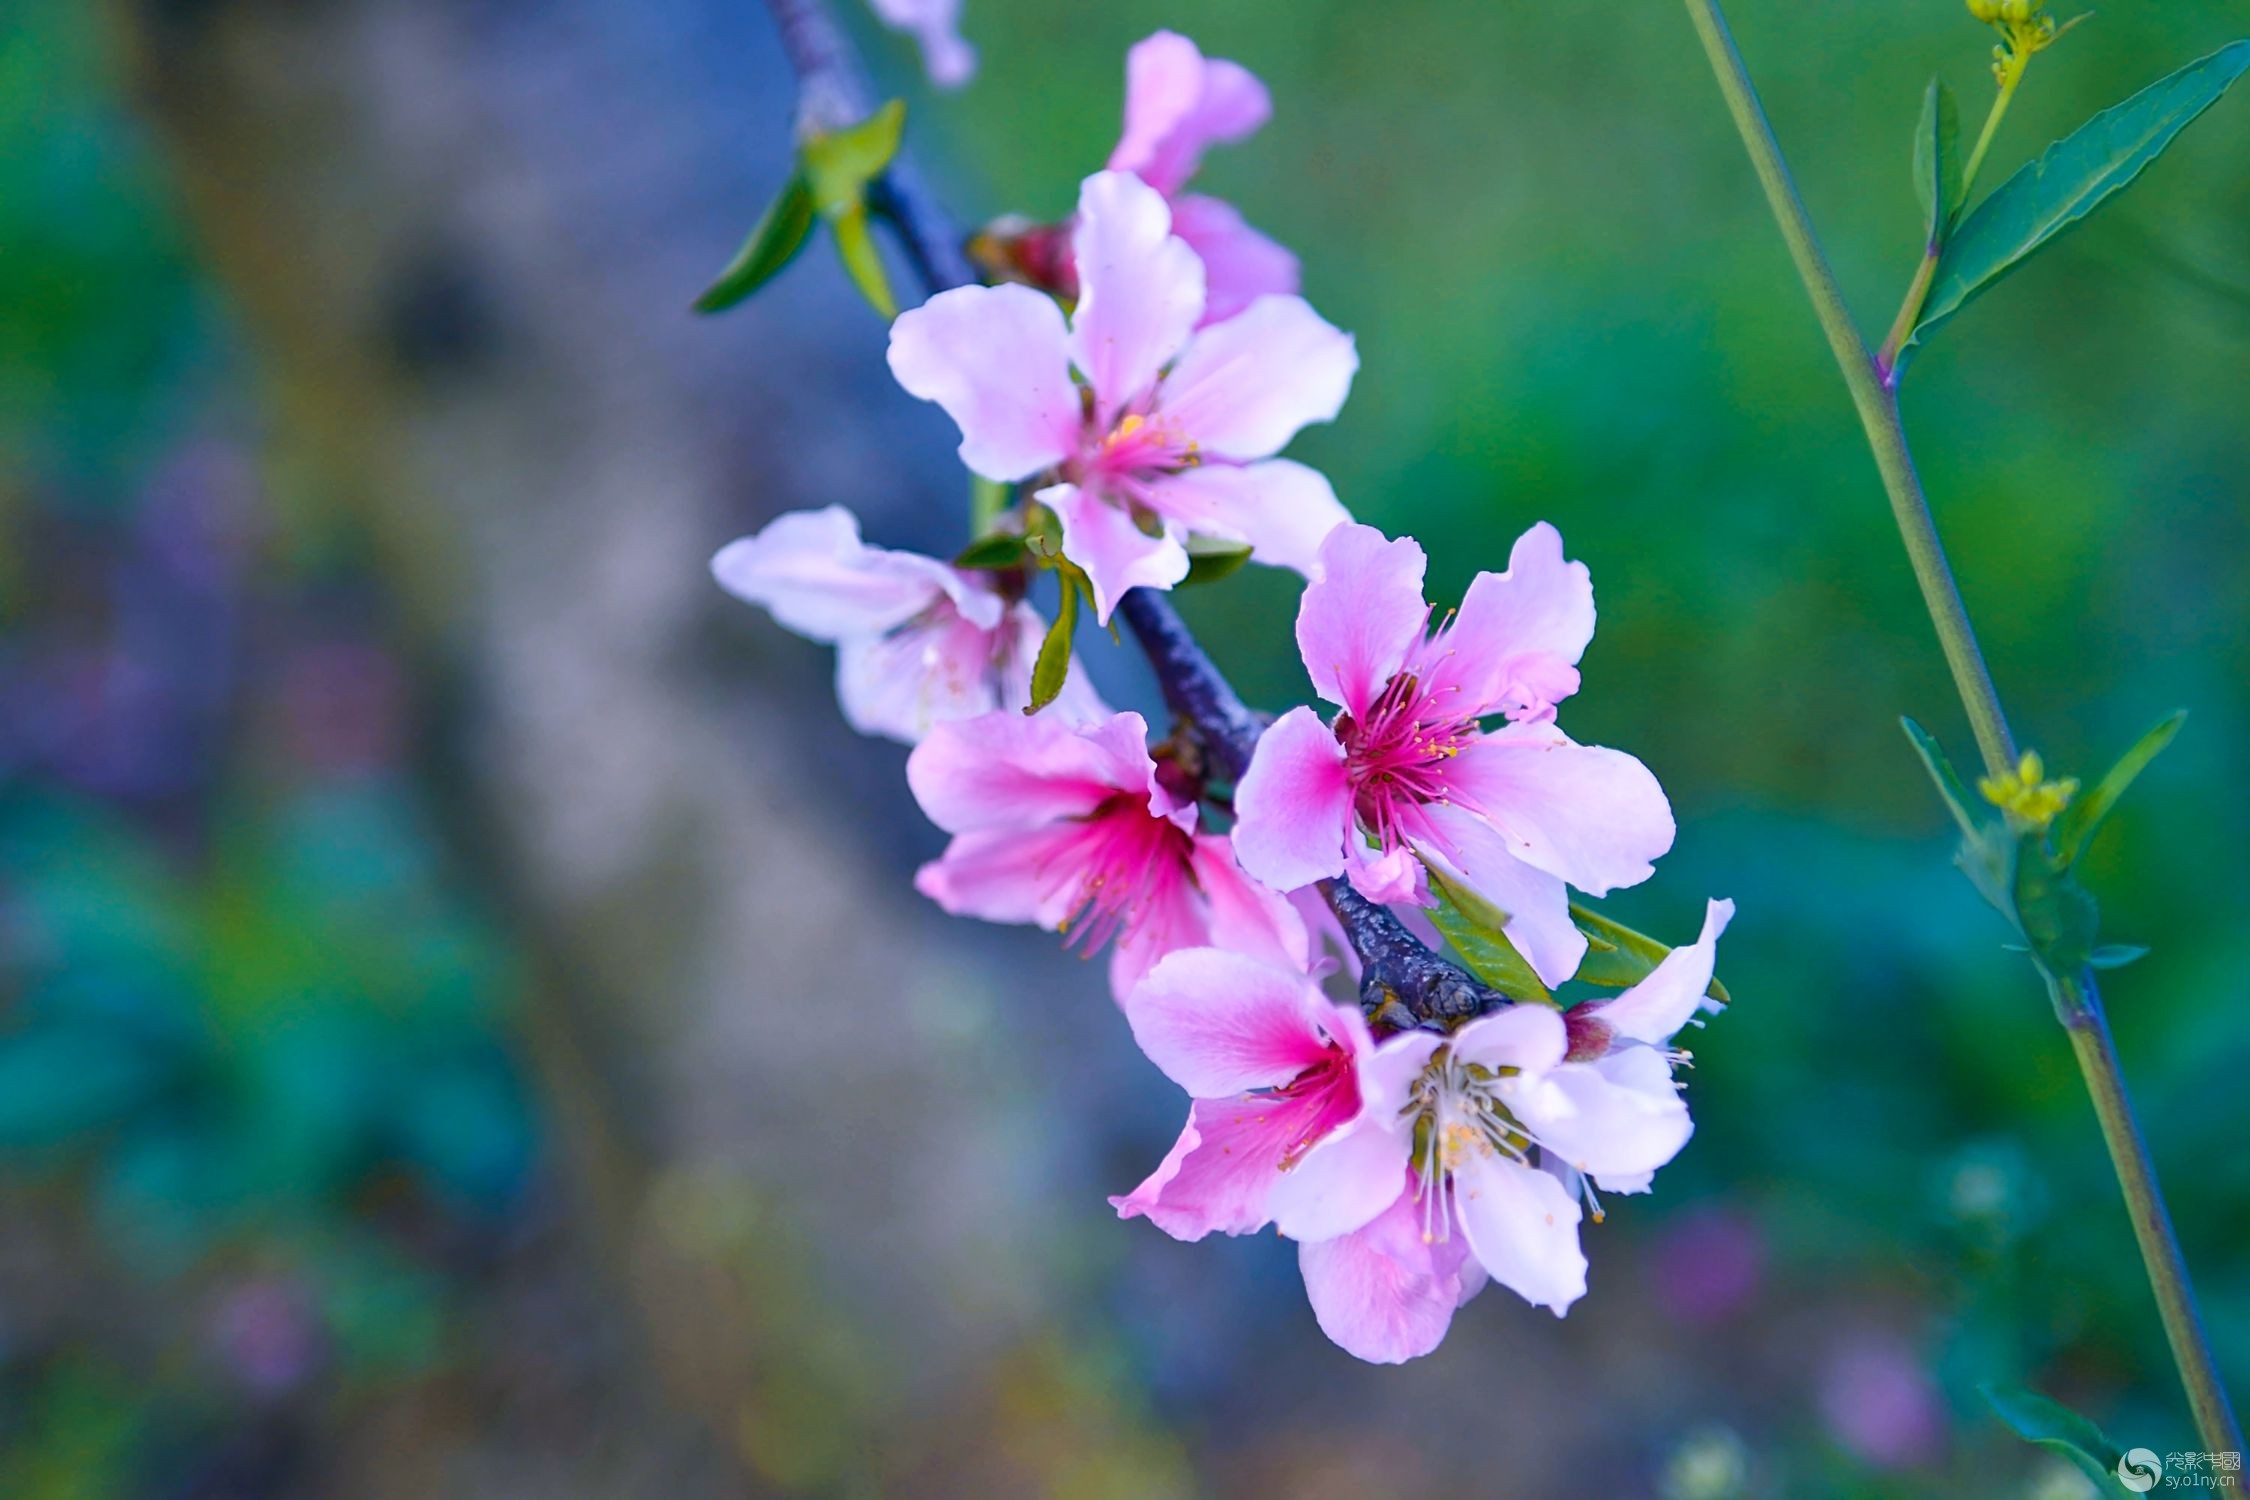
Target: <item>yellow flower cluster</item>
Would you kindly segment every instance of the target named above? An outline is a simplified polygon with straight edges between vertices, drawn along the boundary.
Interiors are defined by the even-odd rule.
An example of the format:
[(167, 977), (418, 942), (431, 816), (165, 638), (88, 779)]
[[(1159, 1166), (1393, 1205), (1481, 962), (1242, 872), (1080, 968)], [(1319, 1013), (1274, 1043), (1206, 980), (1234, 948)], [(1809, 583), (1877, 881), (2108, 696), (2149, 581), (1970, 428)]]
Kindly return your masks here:
[(2002, 776), (1981, 778), (1978, 788), (1985, 798), (2015, 819), (2034, 829), (2044, 829), (2064, 810), (2080, 786), (2075, 778), (2045, 780), (2043, 760), (2037, 753), (2026, 751), (2014, 771)]

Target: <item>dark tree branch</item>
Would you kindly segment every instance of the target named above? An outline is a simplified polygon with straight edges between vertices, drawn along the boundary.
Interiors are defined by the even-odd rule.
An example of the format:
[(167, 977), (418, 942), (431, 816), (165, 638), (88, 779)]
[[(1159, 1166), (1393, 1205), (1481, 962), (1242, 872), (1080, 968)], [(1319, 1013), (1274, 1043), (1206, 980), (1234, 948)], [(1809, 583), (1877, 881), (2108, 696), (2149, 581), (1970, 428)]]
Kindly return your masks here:
[[(1396, 917), (1337, 879), (1321, 886), (1363, 965), (1362, 1002), (1372, 1017), (1402, 1029), (1418, 1026), (1444, 1028), (1512, 1001), (1421, 943)], [(1166, 596), (1139, 588), (1126, 594), (1118, 606), (1149, 659), (1169, 707), (1196, 728), (1221, 770), (1233, 778), (1245, 772), (1261, 725), (1204, 651)], [(838, 130), (863, 120), (875, 106), (855, 51), (821, 0), (766, 0), (799, 83), (799, 131)], [(974, 282), (959, 230), (901, 153), (875, 187), (871, 205), (895, 228), (902, 249), (930, 295)]]

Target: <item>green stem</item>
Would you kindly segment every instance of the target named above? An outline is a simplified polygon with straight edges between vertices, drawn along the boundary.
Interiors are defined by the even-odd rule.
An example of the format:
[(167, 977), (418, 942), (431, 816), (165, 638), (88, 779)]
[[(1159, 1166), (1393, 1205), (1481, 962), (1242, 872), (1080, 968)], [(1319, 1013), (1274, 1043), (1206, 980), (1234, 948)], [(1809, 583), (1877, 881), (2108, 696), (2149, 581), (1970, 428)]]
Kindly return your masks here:
[(2002, 66), (1997, 95), (1964, 170), (1960, 201), (1965, 202), (2021, 80), (2032, 52), (2012, 51)]
[[(2017, 758), (2002, 706), (1982, 657), (1913, 465), (1893, 391), (1889, 389), (1854, 325), (1716, 0), (1685, 0), (1722, 92), (1857, 409), (1927, 606), (1989, 772), (1997, 777), (2014, 768)], [(2228, 1404), (2163, 1199), (2136, 1124), (2090, 973), (2056, 984), (2056, 1008), (2070, 1036), (2107, 1143), (2182, 1380), (2207, 1451), (2240, 1452), (2244, 1442)], [(1979, 163), (1997, 122), (1997, 109), (1975, 154)]]

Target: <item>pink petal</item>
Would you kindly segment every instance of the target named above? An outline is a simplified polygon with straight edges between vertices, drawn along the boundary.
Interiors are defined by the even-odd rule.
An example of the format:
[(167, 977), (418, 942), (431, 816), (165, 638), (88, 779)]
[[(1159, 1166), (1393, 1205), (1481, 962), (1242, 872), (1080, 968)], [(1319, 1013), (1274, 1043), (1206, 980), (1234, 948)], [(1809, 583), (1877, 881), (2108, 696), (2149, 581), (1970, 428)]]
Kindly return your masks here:
[(986, 828), (1028, 828), (1059, 819), (1083, 816), (1119, 792), (1146, 794), (1154, 787), (1154, 765), (1145, 748), (1146, 725), (1138, 714), (1126, 712), (1092, 727), (1076, 728), (1044, 714), (1030, 717), (1004, 710), (969, 720), (937, 725), (907, 759), (907, 780), (925, 814), (945, 831), (957, 833)]
[(1223, 60), (1206, 60), (1191, 40), (1170, 31), (1159, 31), (1128, 51), (1124, 133), (1108, 161), (1109, 168), (1132, 172), (1169, 197), (1193, 175), (1207, 146), (1239, 140), (1256, 131), (1270, 115), (1270, 99), (1262, 83), (1239, 65)]
[(1425, 686), (1457, 688), (1464, 717), (1479, 717), (1495, 708), (1513, 709), (1527, 696), (1534, 708), (1550, 706), (1577, 689), (1578, 675), (1574, 669), (1594, 631), (1595, 613), (1590, 576), (1584, 564), (1565, 560), (1559, 533), (1542, 521), (1516, 541), (1506, 573), (1478, 573), (1441, 640), (1442, 668), (1424, 675)]
[(1421, 864), (1410, 848), (1402, 847), (1385, 852), (1373, 849), (1354, 839), (1350, 845), (1347, 874), (1354, 889), (1371, 902), (1384, 906), (1405, 905), (1411, 908), (1426, 903), (1426, 887)]
[(1041, 490), (1036, 497), (1056, 514), (1062, 525), (1064, 555), (1086, 572), (1094, 594), (1097, 622), (1106, 626), (1121, 596), (1136, 586), (1166, 591), (1186, 576), (1189, 564), (1187, 551), (1168, 527), (1155, 537), (1143, 532), (1124, 508), (1080, 486), (1064, 484)]
[(924, 865), (915, 875), (915, 888), (951, 915), (1009, 924), (1032, 924), (1053, 932), (1074, 913), (1081, 901), (1080, 884), (1066, 861), (1078, 839), (1078, 830), (1069, 823), (1059, 823), (1042, 828), (977, 830), (955, 836), (939, 859)]
[(994, 480), (1019, 480), (1061, 461), (1075, 449), (1083, 428), (1079, 398), (1069, 373), (1068, 335), (1061, 312), (1050, 297), (1022, 285), (966, 287), (943, 292), (898, 317), (891, 330), (888, 364), (907, 392), (940, 405), (961, 429), (960, 459), (972, 470)]
[(1383, 1117), (1351, 1120), (1310, 1148), (1282, 1173), (1267, 1203), (1280, 1234), (1302, 1241), (1327, 1240), (1356, 1230), (1384, 1211), (1395, 1199), (1405, 1176), (1411, 1148), (1411, 1132), (1389, 1128), (1395, 1123), (1395, 1109)]
[(1311, 954), (1304, 920), (1288, 898), (1255, 881), (1241, 869), (1228, 835), (1203, 833), (1195, 838), (1191, 862), (1192, 875), (1204, 898), (1209, 945), (1245, 955), (1278, 968), (1302, 973), (1309, 969)]
[(1308, 979), (1214, 947), (1177, 951), (1160, 961), (1123, 1004), (1137, 1044), (1165, 1074), (1196, 1098), (1218, 1098), (1285, 1085), (1329, 1055), (1322, 1022), (1333, 1009)]
[(1459, 807), (1430, 807), (1424, 813), (1438, 846), (1421, 850), (1425, 859), (1432, 859), (1509, 917), (1502, 931), (1548, 986), (1559, 985), (1576, 973), (1588, 945), (1570, 916), (1568, 891), (1563, 879), (1534, 868), (1513, 856), (1509, 842), (1485, 820)]
[(915, 34), (924, 55), (924, 67), (933, 85), (946, 89), (960, 87), (975, 73), (976, 52), (959, 35), (960, 0), (872, 0), (872, 8), (888, 26)]
[(1260, 564), (1290, 568), (1308, 575), (1313, 571), (1321, 543), (1339, 525), (1351, 520), (1324, 475), (1295, 461), (1275, 459), (1244, 465), (1209, 464), (1187, 469), (1148, 483), (1149, 505), (1194, 532), (1249, 544)]
[(1510, 725), (1466, 748), (1451, 765), (1449, 776), (1455, 801), (1480, 813), (1505, 836), (1511, 854), (1594, 896), (1640, 882), (1653, 873), (1652, 861), (1671, 848), (1675, 827), (1669, 804), (1652, 773), (1637, 759), (1617, 750), (1579, 745), (1549, 724)]
[(1470, 1153), (1453, 1171), (1455, 1215), (1473, 1253), (1493, 1278), (1535, 1305), (1548, 1307), (1559, 1316), (1585, 1292), (1587, 1265), (1578, 1242), (1579, 1206), (1551, 1174), (1493, 1153)]
[(1322, 1331), (1344, 1351), (1372, 1363), (1396, 1364), (1430, 1353), (1442, 1341), (1454, 1312), (1474, 1290), (1464, 1286), (1461, 1237), (1425, 1238), (1422, 1207), (1409, 1184), (1380, 1215), (1350, 1235), (1300, 1245), (1300, 1263), (1309, 1301)]
[(1138, 178), (1123, 172), (1100, 172), (1086, 179), (1082, 186), (1073, 244), (1080, 294), (1071, 322), (1070, 356), (1100, 399), (1100, 419), (1105, 427), (1153, 387), (1159, 371), (1177, 355), (1204, 312), (1204, 268), (1191, 249), (1171, 233), (1171, 211), (1162, 196)]
[(1208, 454), (1243, 461), (1274, 455), (1305, 425), (1333, 420), (1348, 395), (1358, 362), (1352, 337), (1328, 324), (1300, 297), (1269, 295), (1258, 298), (1237, 316), (1198, 330), (1166, 376), (1156, 400), (1165, 422)]
[(1206, 949), (1213, 944), (1207, 908), (1183, 867), (1164, 873), (1136, 904), (1130, 918), (1112, 945), (1109, 969), (1111, 996), (1122, 1007), (1158, 962), (1183, 950)]
[(1341, 873), (1345, 864), (1344, 847), (1351, 830), (1352, 800), (1341, 746), (1310, 708), (1299, 707), (1282, 716), (1263, 732), (1236, 790), (1233, 838), (1237, 859), (1251, 876), (1277, 891), (1292, 890)]
[(824, 642), (881, 634), (958, 592), (963, 612), (986, 626), (998, 623), (1000, 601), (989, 589), (971, 585), (942, 563), (914, 554), (869, 547), (862, 542), (856, 517), (842, 506), (795, 512), (776, 517), (760, 533), (731, 542), (711, 560), (715, 580), (734, 595), (768, 610), (787, 630)]
[[(1539, 1077), (1519, 1077), (1502, 1080), (1502, 1098), (1548, 1152), (1576, 1170), (1598, 1176), (1648, 1174), (1672, 1160), (1692, 1133), (1692, 1121), (1661, 1057), (1649, 1049), (1633, 1049), (1644, 1062), (1627, 1065), (1615, 1076), (1586, 1063), (1564, 1064)], [(1661, 1080), (1648, 1076), (1651, 1067)]]
[(1513, 1068), (1535, 1074), (1560, 1066), (1567, 1052), (1566, 1028), (1561, 1013), (1544, 1004), (1520, 1003), (1484, 1015), (1464, 1025), (1452, 1036), (1453, 1055), (1468, 1063), (1492, 1069)]
[(1709, 901), (1701, 934), (1696, 943), (1673, 949), (1646, 978), (1608, 1001), (1585, 1007), (1590, 1016), (1601, 1021), (1619, 1036), (1657, 1046), (1665, 1044), (1709, 1003), (1706, 994), (1715, 964), (1715, 944), (1735, 913), (1732, 900)]
[(1219, 199), (1201, 195), (1176, 198), (1172, 205), (1172, 232), (1186, 242), (1204, 264), (1206, 290), (1203, 323), (1217, 323), (1232, 317), (1262, 295), (1293, 295), (1300, 290), (1299, 260), (1289, 250), (1246, 223), (1231, 205)]
[(1295, 637), (1317, 693), (1362, 718), (1383, 687), (1399, 669), (1426, 622), (1429, 610), (1422, 593), (1426, 558), (1412, 538), (1389, 540), (1373, 527), (1353, 523), (1335, 527), (1320, 546), (1314, 578), (1301, 598)]
[(937, 723), (974, 717), (999, 707), (994, 635), (946, 607), (930, 619), (877, 638), (847, 641), (837, 649), (837, 693), (846, 719), (857, 731), (915, 744)]
[(1131, 1194), (1110, 1200), (1122, 1219), (1145, 1215), (1163, 1231), (1182, 1240), (1197, 1240), (1209, 1233), (1244, 1234), (1263, 1228), (1270, 1220), (1266, 1204), (1283, 1162), (1302, 1134), (1301, 1112), (1288, 1100), (1252, 1097), (1194, 1101), (1187, 1128), (1159, 1168)]

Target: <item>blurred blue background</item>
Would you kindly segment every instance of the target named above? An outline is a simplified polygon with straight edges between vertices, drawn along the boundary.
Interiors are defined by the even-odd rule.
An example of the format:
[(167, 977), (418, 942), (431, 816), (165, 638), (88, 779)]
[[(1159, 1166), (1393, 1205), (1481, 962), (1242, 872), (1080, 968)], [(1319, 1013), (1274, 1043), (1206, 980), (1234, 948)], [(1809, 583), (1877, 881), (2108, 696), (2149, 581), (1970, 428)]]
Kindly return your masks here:
[[(2034, 977), (1948, 865), (1944, 821), (1895, 724), (1911, 712), (1967, 757), (1968, 738), (1851, 412), (1682, 15), (1591, 7), (1243, 0), (1194, 9), (968, 0), (983, 71), (965, 93), (929, 94), (906, 41), (845, 16), (910, 112), (910, 143), (960, 216), (1061, 215), (1116, 136), (1124, 48), (1166, 24), (1267, 78), (1276, 119), (1200, 179), (1302, 255), (1308, 296), (1358, 339), (1364, 367), (1342, 419), (1296, 445), (1363, 519), (1422, 538), (1444, 598), (1543, 517), (1593, 569), (1602, 618), (1570, 729), (1641, 753), (1675, 799), (1680, 846), (1615, 914), (1677, 940), (1711, 894), (1740, 903), (1720, 969), (1738, 1003), (1696, 1045), (1697, 1137), (1660, 1185), (1589, 1233), (1594, 1291), (1562, 1324), (1494, 1292), (1471, 1306), (1438, 1356), (1397, 1372), (1359, 1367), (1320, 1340), (1279, 1242), (1178, 1245), (1104, 1207), (1162, 1153), (1179, 1111), (1085, 968), (1040, 935), (942, 922), (905, 885), (940, 842), (905, 798), (895, 748), (854, 741), (834, 717), (825, 656), (715, 594), (707, 554), (780, 510), (844, 500), (882, 543), (949, 549), (963, 497), (945, 420), (889, 383), (877, 324), (818, 248), (748, 308), (711, 322), (684, 313), (784, 170), (791, 89), (762, 12), (729, 0), (144, 0), (102, 8), (26, 0), (0, 37), (0, 1496), (401, 1495), (2026, 1495), (2094, 1494), (1989, 1418), (1979, 1381), (2033, 1383), (2159, 1453), (2195, 1447), (2089, 1107)], [(2119, 1043), (2228, 1372), (2250, 1375), (2250, 1153), (2245, 1146), (2250, 559), (2250, 108), (2229, 100), (2139, 187), (1944, 330), (1904, 397), (1927, 484), (2020, 735), (2063, 771), (2090, 775), (2170, 709), (2193, 715), (2090, 857), (2109, 938), (2154, 948), (2108, 986)], [(1734, 24), (1862, 325), (1882, 328), (1919, 250), (1908, 136), (1932, 70), (1982, 119), (1990, 38), (1953, 0), (1740, 1)], [(2088, 114), (2245, 29), (2242, 6), (2125, 4), (2038, 57), (1986, 171), (1989, 182)], [(1186, 601), (1226, 669), (1267, 707), (1303, 699), (1288, 577), (1251, 570)], [(1119, 701), (1150, 701), (1128, 649), (1080, 643)]]

